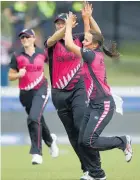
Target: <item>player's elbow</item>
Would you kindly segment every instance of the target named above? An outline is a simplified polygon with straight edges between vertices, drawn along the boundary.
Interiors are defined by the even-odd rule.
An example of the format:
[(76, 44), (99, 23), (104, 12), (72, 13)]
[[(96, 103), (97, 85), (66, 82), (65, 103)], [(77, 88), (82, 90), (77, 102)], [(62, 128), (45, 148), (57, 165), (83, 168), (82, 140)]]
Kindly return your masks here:
[(65, 44), (66, 48), (71, 51), (71, 46), (69, 44)]
[(9, 81), (12, 81), (13, 80), (12, 75), (9, 71), (8, 76)]
[(10, 72), (9, 71), (8, 76), (9, 81), (14, 81), (16, 79), (13, 78), (13, 74)]
[(8, 77), (9, 81), (12, 81), (12, 77), (10, 73), (9, 72)]
[(44, 45), (46, 46), (44, 47), (51, 47), (57, 42), (55, 41), (50, 38), (49, 39), (45, 41)]
[(72, 46), (72, 43), (68, 41), (65, 41), (65, 45), (67, 49), (71, 50)]

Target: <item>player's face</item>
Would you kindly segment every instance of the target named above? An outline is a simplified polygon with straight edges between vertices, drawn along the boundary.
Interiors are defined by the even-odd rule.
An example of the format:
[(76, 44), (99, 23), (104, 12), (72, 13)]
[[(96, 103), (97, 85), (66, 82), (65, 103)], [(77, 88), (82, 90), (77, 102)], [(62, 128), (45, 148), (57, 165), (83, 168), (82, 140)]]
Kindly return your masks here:
[(98, 43), (93, 43), (93, 35), (88, 32), (86, 33), (85, 34), (84, 41), (83, 42), (83, 46), (90, 49), (96, 49), (98, 47)]
[(65, 21), (63, 20), (57, 20), (55, 24), (56, 30), (59, 30), (65, 26)]
[(23, 47), (28, 48), (26, 47), (34, 46), (35, 42), (35, 37), (31, 36), (30, 36), (24, 35), (26, 36), (23, 36), (19, 39), (21, 39), (21, 44), (22, 42)]
[(90, 45), (91, 47), (92, 43), (92, 35), (89, 33), (85, 33), (84, 39), (83, 43), (82, 41), (84, 47), (89, 48)]

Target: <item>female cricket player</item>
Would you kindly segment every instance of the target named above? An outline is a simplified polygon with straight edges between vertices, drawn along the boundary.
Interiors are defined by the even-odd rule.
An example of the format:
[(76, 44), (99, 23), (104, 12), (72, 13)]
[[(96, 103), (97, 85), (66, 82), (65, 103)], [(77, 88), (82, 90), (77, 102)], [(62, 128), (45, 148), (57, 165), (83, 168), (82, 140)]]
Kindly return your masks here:
[(14, 53), (11, 60), (9, 74), (9, 78), (11, 81), (15, 80), (19, 80), (20, 97), (20, 101), (22, 105), (25, 109), (28, 116), (27, 121), (29, 133), (31, 141), (31, 145), (30, 154), (32, 154), (32, 164), (42, 164), (43, 159), (42, 158), (42, 138), (44, 141), (50, 149), (50, 154), (51, 152), (52, 157), (57, 157), (59, 154), (59, 150), (57, 146), (56, 141), (57, 138), (55, 134), (50, 134), (50, 132), (45, 122), (43, 115), (42, 115), (45, 107), (48, 100), (49, 95), (48, 92), (48, 84), (47, 80), (44, 75), (44, 64), (46, 60), (47, 57), (44, 51), (35, 46), (35, 34), (33, 30), (31, 29), (24, 29), (21, 33), (20, 31), (19, 37), (23, 46), (23, 48), (15, 52)]
[[(98, 32), (90, 30), (89, 16), (85, 14), (84, 21), (85, 30), (86, 28), (83, 44), (83, 48), (81, 48), (74, 43), (72, 36), (72, 19), (73, 15), (71, 11), (67, 17), (66, 24), (65, 42), (65, 46), (79, 57), (83, 58), (84, 62), (86, 62), (91, 77), (93, 81), (93, 90), (91, 94), (90, 99), (89, 105), (86, 110), (84, 116), (81, 126), (80, 130), (79, 139), (78, 144), (79, 142), (79, 148), (81, 149), (81, 153), (85, 159), (85, 163), (88, 170), (88, 180), (106, 180), (105, 172), (104, 174), (103, 170), (100, 174), (101, 169), (98, 155), (96, 155), (97, 151), (102, 151), (109, 150), (115, 148), (119, 148), (124, 152), (127, 162), (131, 161), (132, 155), (131, 139), (130, 136), (124, 136), (106, 137), (100, 136), (104, 129), (112, 118), (115, 109), (115, 105), (110, 89), (109, 85), (107, 84), (106, 75), (106, 70), (104, 62), (104, 53), (111, 57), (118, 57), (119, 53), (116, 51), (116, 47), (113, 43), (111, 48), (109, 49), (106, 48), (103, 43), (104, 40), (102, 34)], [(86, 158), (90, 155), (90, 158)]]

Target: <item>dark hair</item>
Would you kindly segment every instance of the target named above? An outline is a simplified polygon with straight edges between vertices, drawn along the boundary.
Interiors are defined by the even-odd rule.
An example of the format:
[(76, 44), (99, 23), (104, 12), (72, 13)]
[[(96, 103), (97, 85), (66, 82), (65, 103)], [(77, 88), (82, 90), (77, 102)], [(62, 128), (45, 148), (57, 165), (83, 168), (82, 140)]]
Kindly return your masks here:
[(92, 38), (92, 42), (96, 43), (96, 42), (98, 43), (100, 47), (102, 47), (103, 50), (106, 55), (112, 58), (119, 58), (120, 56), (120, 54), (117, 50), (117, 46), (116, 42), (109, 41), (111, 42), (107, 45), (109, 46), (105, 46), (104, 43), (104, 38), (102, 34), (92, 30), (88, 31), (91, 33), (93, 37)]

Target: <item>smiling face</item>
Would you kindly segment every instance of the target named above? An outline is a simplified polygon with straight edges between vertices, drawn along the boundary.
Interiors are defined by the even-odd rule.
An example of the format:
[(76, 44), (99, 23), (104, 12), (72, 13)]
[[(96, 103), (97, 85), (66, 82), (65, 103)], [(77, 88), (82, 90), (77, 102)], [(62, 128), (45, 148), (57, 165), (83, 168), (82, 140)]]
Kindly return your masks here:
[(65, 26), (65, 21), (60, 19), (58, 19), (55, 23), (56, 30), (59, 30)]
[(90, 32), (86, 32), (84, 37), (84, 41), (82, 42), (84, 47), (87, 48), (92, 49), (96, 49), (99, 45), (97, 41), (93, 41), (93, 37), (94, 38), (92, 34)]
[(91, 34), (86, 32), (84, 37), (84, 41), (82, 42), (84, 47), (88, 47), (87, 48), (92, 44), (92, 35)]
[(25, 35), (24, 34), (20, 37), (21, 43), (22, 44), (24, 48), (28, 48), (29, 47), (34, 46), (35, 42), (35, 38), (36, 37), (32, 36)]

